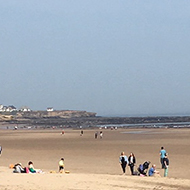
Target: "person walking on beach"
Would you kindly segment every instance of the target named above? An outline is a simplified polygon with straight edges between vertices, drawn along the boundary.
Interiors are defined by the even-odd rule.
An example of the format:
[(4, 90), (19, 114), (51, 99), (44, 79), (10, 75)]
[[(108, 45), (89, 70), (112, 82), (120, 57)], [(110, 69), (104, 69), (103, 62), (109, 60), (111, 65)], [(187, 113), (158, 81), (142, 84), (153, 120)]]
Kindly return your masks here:
[(98, 132), (95, 132), (95, 138), (96, 140), (98, 136)]
[(83, 136), (84, 133), (83, 130), (81, 130), (80, 135), (81, 136)]
[(64, 135), (65, 131), (64, 133), (64, 130), (62, 130), (61, 135)]
[(62, 159), (59, 161), (59, 171), (60, 173), (63, 172), (64, 168), (64, 158), (60, 158)]
[(104, 138), (103, 137), (103, 133), (104, 132), (100, 131), (100, 139)]
[(123, 173), (124, 175), (126, 171), (126, 166), (128, 163), (128, 159), (124, 152), (121, 152), (121, 156), (119, 157), (119, 161), (121, 165)]
[(136, 162), (136, 159), (134, 154), (132, 153), (130, 153), (130, 156), (128, 158), (128, 163), (130, 164), (128, 164), (130, 168), (131, 172), (131, 175), (134, 175), (134, 166)]
[(160, 154), (160, 158), (161, 168), (164, 169), (164, 164), (163, 160), (165, 156), (166, 152), (167, 151), (163, 148), (165, 147), (161, 147)]
[(163, 158), (164, 168), (164, 177), (167, 177), (168, 173), (169, 162), (168, 155), (166, 152), (164, 159)]

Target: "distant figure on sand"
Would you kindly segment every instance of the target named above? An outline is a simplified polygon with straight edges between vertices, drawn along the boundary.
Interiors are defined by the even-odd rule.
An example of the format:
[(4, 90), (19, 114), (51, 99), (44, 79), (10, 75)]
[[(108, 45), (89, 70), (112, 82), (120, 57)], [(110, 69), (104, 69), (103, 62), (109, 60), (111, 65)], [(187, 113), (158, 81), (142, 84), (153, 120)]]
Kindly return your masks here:
[(104, 138), (103, 137), (103, 133), (104, 132), (100, 131), (100, 139)]
[(0, 156), (2, 152), (2, 146), (0, 144)]
[(169, 162), (168, 155), (166, 152), (164, 159), (163, 158), (164, 168), (164, 177), (167, 177), (168, 173)]
[(124, 175), (126, 171), (126, 166), (128, 163), (128, 159), (124, 152), (121, 152), (121, 156), (119, 157), (119, 161), (121, 165), (123, 173)]
[(156, 170), (156, 165), (154, 163), (151, 168), (149, 170), (149, 176), (159, 176), (159, 171)]
[(130, 156), (128, 158), (128, 163), (130, 164), (128, 164), (130, 168), (131, 172), (131, 175), (134, 175), (134, 166), (136, 162), (136, 159), (134, 154), (132, 153), (130, 153)]
[(98, 136), (98, 132), (95, 132), (95, 138), (96, 140)]
[(166, 152), (167, 151), (163, 148), (165, 147), (161, 147), (160, 154), (160, 158), (161, 168), (164, 169), (164, 164), (163, 160), (165, 156)]
[(83, 130), (81, 130), (80, 135), (81, 136), (83, 136), (84, 133)]
[(60, 162), (59, 160), (59, 172), (62, 172), (64, 169), (64, 158), (61, 158)]
[(64, 135), (64, 130), (62, 130), (61, 135)]

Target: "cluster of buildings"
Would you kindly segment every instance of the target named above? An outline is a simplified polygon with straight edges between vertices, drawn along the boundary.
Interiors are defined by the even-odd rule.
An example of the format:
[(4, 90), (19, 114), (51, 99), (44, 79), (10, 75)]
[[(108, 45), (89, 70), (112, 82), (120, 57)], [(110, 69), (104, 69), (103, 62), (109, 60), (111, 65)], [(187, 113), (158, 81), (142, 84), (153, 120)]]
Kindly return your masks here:
[[(21, 112), (31, 112), (32, 111), (29, 107), (25, 106), (24, 106), (19, 109), (18, 109), (14, 106), (12, 105), (6, 106), (2, 104), (0, 104), (0, 112), (10, 112), (8, 113), (20, 111)], [(50, 112), (54, 111), (53, 107), (48, 107), (46, 111)]]
[(14, 106), (12, 105), (6, 106), (2, 104), (0, 104), (0, 112), (12, 112), (19, 111), (26, 112), (31, 111), (31, 109), (25, 106), (24, 106), (19, 109), (18, 109)]

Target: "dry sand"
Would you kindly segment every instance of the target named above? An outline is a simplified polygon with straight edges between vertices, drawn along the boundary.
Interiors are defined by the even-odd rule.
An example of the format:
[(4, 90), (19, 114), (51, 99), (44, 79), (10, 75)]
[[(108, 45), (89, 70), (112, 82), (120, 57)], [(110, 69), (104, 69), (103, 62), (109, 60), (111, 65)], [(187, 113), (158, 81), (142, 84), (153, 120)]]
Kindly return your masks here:
[[(0, 143), (3, 147), (3, 151), (0, 160), (0, 190), (7, 190), (28, 189), (26, 190), (65, 189), (71, 190), (78, 189), (101, 189), (105, 190), (116, 189), (172, 189), (190, 189), (190, 147), (190, 130), (186, 129), (120, 129), (112, 131), (108, 129), (103, 131), (104, 134), (103, 139), (94, 139), (95, 130), (84, 130), (84, 135), (80, 136), (80, 130), (65, 130), (65, 134), (61, 136), (61, 131), (57, 130), (0, 130)], [(119, 162), (120, 151), (125, 151), (128, 156), (132, 151), (136, 156), (138, 165), (148, 160), (157, 165), (157, 170), (160, 170), (161, 178), (131, 176), (127, 167), (127, 175), (123, 176)], [(21, 162), (26, 167), (29, 160), (33, 161), (35, 167), (43, 170), (45, 174), (15, 174), (8, 168), (9, 164)], [(168, 178), (163, 177), (163, 171), (160, 167), (159, 156), (160, 146), (164, 146), (169, 154), (170, 164)], [(58, 172), (58, 162), (61, 157), (65, 157), (65, 169), (70, 171), (70, 174), (49, 173), (52, 170)]]

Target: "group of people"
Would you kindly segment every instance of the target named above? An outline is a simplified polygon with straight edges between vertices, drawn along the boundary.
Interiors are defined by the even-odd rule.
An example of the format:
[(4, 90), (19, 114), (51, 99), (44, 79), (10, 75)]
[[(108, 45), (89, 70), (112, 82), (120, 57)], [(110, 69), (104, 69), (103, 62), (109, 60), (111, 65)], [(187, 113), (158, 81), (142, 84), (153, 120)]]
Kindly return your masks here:
[[(21, 163), (18, 163), (13, 166), (13, 173), (43, 173), (43, 171), (39, 169), (35, 169), (32, 161), (30, 161), (29, 160), (28, 165), (27, 167), (23, 167)], [(63, 173), (64, 169), (64, 158), (61, 158), (58, 164), (59, 164), (59, 172), (62, 173)]]
[(33, 163), (34, 162), (30, 161), (29, 160), (28, 165), (27, 167), (23, 167), (21, 163), (18, 163), (14, 165), (13, 170), (14, 168), (13, 173), (42, 173), (42, 171), (40, 170), (36, 170), (33, 165)]
[[(144, 164), (140, 164), (137, 171), (134, 171), (134, 167), (136, 163), (136, 159), (134, 153), (130, 153), (129, 157), (126, 156), (124, 152), (121, 152), (121, 154), (119, 158), (119, 162), (120, 162), (123, 173), (124, 175), (126, 172), (126, 166), (128, 165), (130, 167), (131, 175), (146, 175), (147, 170), (148, 171), (148, 175), (151, 176), (159, 175), (159, 171), (156, 170), (156, 165), (154, 164), (153, 163), (152, 167), (148, 170), (150, 162), (148, 161), (147, 160)], [(167, 177), (168, 173), (169, 161), (168, 155), (165, 150), (163, 146), (162, 148), (161, 146), (160, 155), (161, 168), (164, 169), (164, 177)]]
[(129, 155), (129, 158), (126, 156), (124, 152), (121, 152), (121, 156), (119, 157), (119, 161), (121, 165), (123, 173), (124, 175), (126, 172), (126, 166), (129, 165), (131, 171), (131, 175), (132, 175), (136, 174), (134, 172), (134, 168), (136, 161), (135, 155), (132, 153)]
[[(131, 152), (128, 158), (123, 151), (121, 154), (119, 158), (119, 161), (121, 165), (123, 173), (124, 175), (126, 172), (126, 166), (128, 165), (130, 169), (131, 175), (146, 175), (146, 173), (148, 171), (148, 172), (149, 177), (150, 176), (159, 175), (159, 171), (156, 170), (156, 166), (154, 163), (152, 166), (149, 170), (149, 172), (148, 169), (149, 167), (150, 162), (148, 161), (147, 163), (147, 160), (144, 164), (140, 164), (138, 168), (138, 171), (135, 171), (134, 169), (136, 162), (136, 158), (134, 154), (134, 153)], [(40, 170), (36, 170), (33, 165), (33, 162), (31, 161), (28, 162), (28, 167), (23, 167), (21, 163), (18, 163), (14, 165), (14, 173), (44, 173)], [(168, 155), (164, 147), (161, 147), (160, 154), (160, 158), (161, 168), (164, 169), (164, 177), (167, 177), (168, 173), (169, 162)], [(59, 171), (61, 174), (64, 170), (64, 158), (61, 158), (59, 162)], [(147, 171), (145, 173), (145, 170), (147, 170)], [(0, 149), (1, 151), (2, 149), (2, 148)]]
[[(103, 132), (101, 130), (99, 134), (100, 138), (101, 140), (103, 137)], [(95, 139), (99, 138), (98, 137), (98, 132), (96, 130), (95, 135)]]

